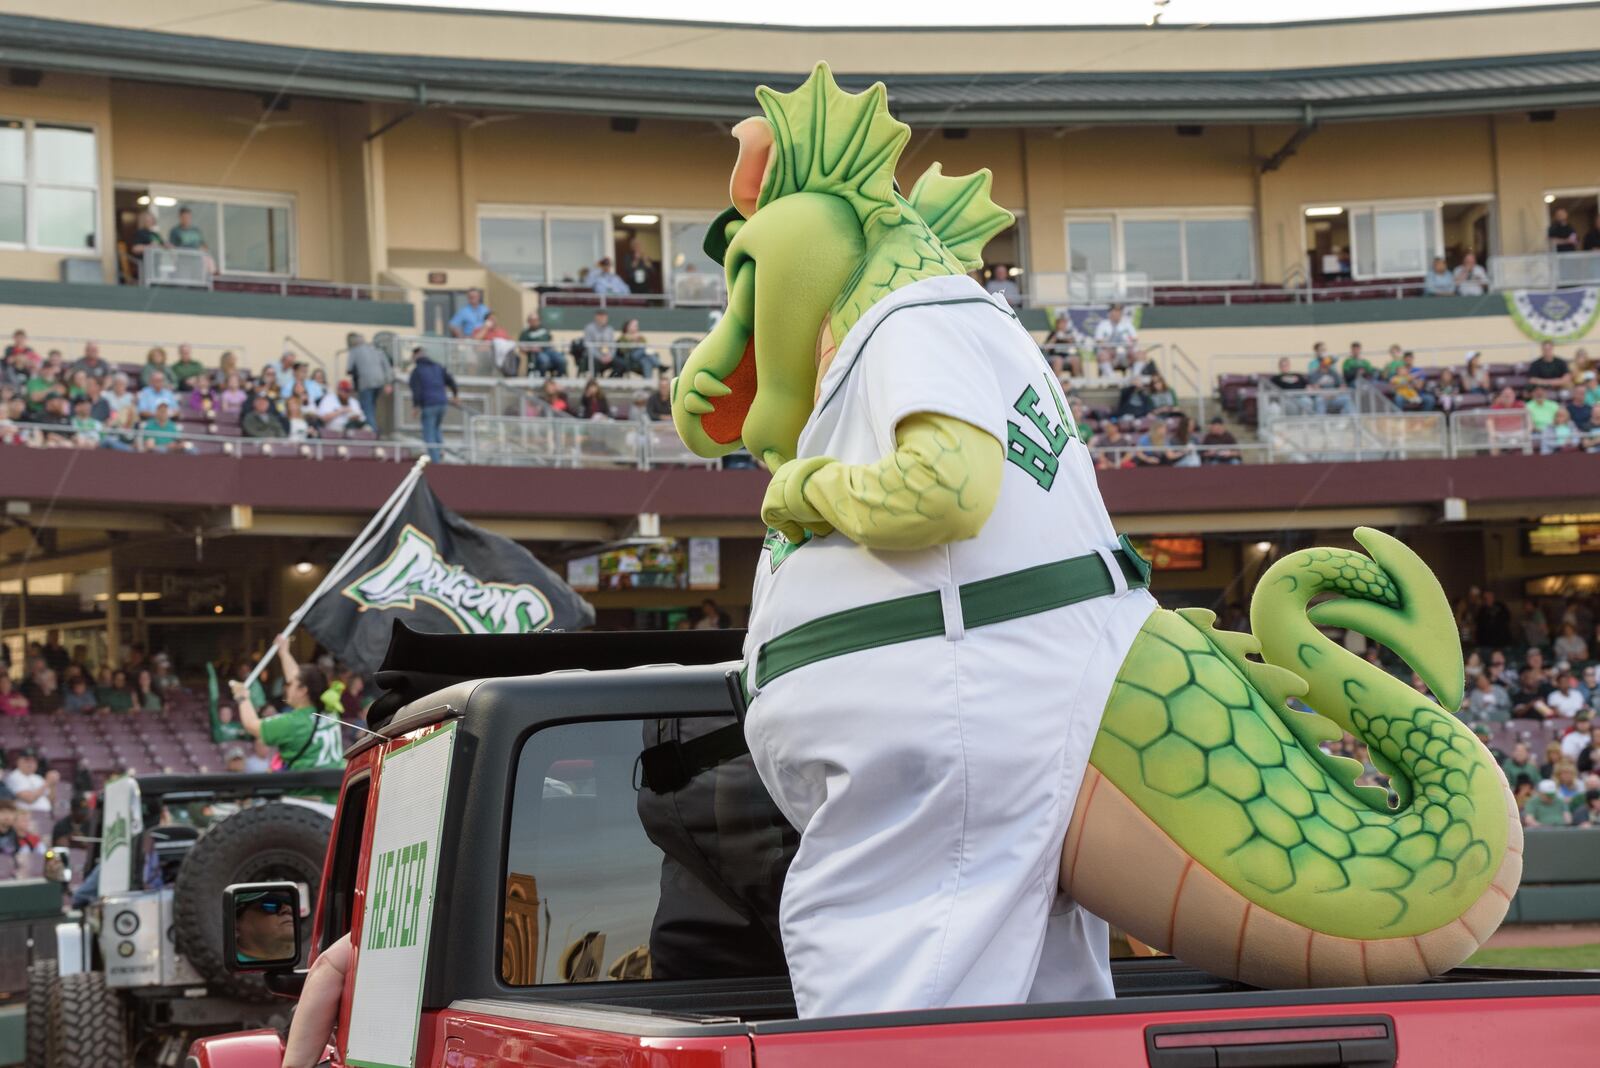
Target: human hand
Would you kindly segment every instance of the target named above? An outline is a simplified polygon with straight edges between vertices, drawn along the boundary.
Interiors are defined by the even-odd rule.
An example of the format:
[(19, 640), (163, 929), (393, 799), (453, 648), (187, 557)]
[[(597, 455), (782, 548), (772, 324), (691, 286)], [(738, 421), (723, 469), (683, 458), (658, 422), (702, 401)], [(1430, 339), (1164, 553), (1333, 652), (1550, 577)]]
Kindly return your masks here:
[(51, 769), (44, 774), (43, 778), (48, 785), (54, 785), (59, 783), (61, 777), (59, 770)]
[(392, 395), (394, 388), (392, 384), (388, 384), (383, 387), (383, 393), (386, 395)]
[(273, 638), (273, 648), (280, 653), (287, 649), (289, 644), (288, 635), (280, 633)]
[(833, 528), (804, 496), (805, 482), (819, 469), (836, 461), (827, 456), (786, 461), (778, 468), (767, 488), (760, 512), (763, 521), (795, 544), (802, 542), (807, 529), (820, 538), (832, 533)]
[(231, 693), (236, 700), (241, 701), (248, 699), (248, 688), (245, 683), (239, 680), (230, 680), (229, 685)]

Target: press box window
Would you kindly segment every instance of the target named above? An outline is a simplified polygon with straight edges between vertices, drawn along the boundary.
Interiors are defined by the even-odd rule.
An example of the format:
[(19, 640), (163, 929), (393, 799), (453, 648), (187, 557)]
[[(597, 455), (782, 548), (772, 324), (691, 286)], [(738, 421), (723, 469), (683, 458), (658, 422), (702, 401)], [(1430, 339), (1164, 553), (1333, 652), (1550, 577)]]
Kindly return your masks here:
[(514, 781), (503, 907), (501, 978), (512, 986), (598, 981), (782, 976), (785, 969), (777, 928), (777, 907), (782, 881), (799, 840), (761, 785), (748, 754), (722, 758), (729, 735), (714, 732), (741, 729), (728, 717), (692, 717), (688, 719), (576, 723), (547, 728), (532, 735), (521, 748)]
[(20, 120), (0, 121), (0, 244), (50, 250), (77, 251), (97, 248), (99, 165), (95, 133), (90, 129)]

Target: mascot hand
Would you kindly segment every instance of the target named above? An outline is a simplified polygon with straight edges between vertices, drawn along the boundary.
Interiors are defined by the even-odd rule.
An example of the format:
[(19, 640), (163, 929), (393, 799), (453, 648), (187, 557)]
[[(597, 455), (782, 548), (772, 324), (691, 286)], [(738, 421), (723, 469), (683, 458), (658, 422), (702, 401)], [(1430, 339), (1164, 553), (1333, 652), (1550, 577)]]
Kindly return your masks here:
[(800, 544), (808, 528), (818, 538), (832, 533), (833, 528), (804, 496), (806, 482), (819, 470), (838, 462), (828, 457), (814, 457), (787, 461), (778, 468), (767, 488), (761, 509), (761, 518), (768, 526), (782, 534), (792, 543)]

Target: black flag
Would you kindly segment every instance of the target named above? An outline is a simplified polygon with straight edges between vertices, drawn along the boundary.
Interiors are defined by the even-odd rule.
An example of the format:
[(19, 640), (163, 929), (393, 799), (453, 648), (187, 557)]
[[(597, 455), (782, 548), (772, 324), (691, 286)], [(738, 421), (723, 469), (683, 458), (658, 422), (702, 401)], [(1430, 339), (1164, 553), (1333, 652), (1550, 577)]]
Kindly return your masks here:
[(403, 619), (413, 630), (438, 633), (507, 634), (552, 629), (576, 630), (594, 624), (594, 609), (553, 572), (515, 542), (473, 526), (438, 502), (422, 478), (385, 532), (307, 612), (301, 623), (325, 646), (356, 671), (370, 674), (381, 665), (395, 619)]

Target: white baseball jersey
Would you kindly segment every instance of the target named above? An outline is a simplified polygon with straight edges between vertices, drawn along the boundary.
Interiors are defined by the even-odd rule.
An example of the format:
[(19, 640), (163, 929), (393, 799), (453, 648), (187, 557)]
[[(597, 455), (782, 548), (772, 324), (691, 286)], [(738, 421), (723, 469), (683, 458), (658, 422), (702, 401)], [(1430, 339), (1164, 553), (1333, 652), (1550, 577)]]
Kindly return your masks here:
[[(1111, 997), (1104, 923), (1056, 895), (1062, 839), (1115, 674), (1154, 603), (1145, 590), (1128, 590), (1109, 554), (1117, 545), (1087, 449), (1077, 437), (1055, 376), (1010, 308), (963, 275), (915, 282), (878, 303), (850, 330), (823, 379), (819, 403), (799, 439), (799, 457), (828, 456), (849, 464), (874, 463), (895, 449), (895, 426), (911, 413), (942, 413), (986, 430), (1006, 447), (1001, 490), (993, 513), (976, 538), (913, 552), (874, 552), (837, 533), (796, 546), (770, 535), (758, 564), (746, 655), (753, 664), (762, 643), (820, 616), (904, 596), (942, 591), (945, 634), (851, 653), (800, 666), (754, 690), (746, 733), (761, 779), (803, 838), (784, 886), (779, 922), (801, 1016), (973, 1004)], [(963, 584), (1097, 551), (1105, 554), (1118, 588), (1116, 594), (966, 631), (954, 591)]]

